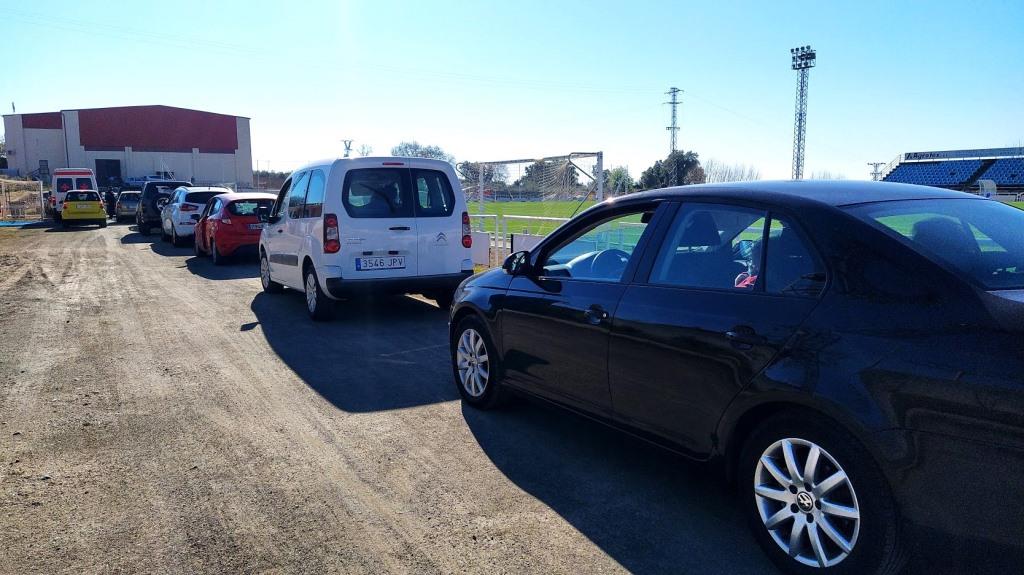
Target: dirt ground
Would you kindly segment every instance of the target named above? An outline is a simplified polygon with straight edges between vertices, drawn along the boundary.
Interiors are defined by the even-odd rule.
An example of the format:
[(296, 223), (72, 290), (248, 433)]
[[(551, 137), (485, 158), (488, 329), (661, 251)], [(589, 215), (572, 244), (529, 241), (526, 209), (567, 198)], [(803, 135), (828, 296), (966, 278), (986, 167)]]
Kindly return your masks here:
[(0, 573), (620, 573), (771, 573), (740, 517), (733, 494), (709, 471), (576, 416), (522, 400), (500, 412), (478, 412), (461, 406), (448, 368), (446, 315), (428, 301), (410, 297), (344, 303), (332, 324), (313, 324), (305, 317), (300, 294), (261, 294), (256, 262), (246, 261), (220, 268), (122, 224), (100, 230), (0, 229)]

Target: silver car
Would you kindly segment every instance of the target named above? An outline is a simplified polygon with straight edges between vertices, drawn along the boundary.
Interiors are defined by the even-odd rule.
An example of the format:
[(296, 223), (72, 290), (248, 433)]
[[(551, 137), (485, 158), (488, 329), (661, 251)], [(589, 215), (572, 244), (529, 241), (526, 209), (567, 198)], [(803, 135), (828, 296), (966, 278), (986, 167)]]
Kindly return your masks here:
[(116, 221), (129, 220), (135, 217), (141, 194), (139, 191), (123, 191), (118, 196), (116, 201), (114, 214)]

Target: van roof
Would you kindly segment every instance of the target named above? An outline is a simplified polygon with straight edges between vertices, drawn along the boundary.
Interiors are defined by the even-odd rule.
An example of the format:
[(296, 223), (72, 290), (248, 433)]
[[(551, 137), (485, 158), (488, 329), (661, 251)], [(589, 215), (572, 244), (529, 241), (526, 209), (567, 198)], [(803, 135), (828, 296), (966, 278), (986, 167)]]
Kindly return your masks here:
[(416, 166), (428, 166), (438, 169), (454, 169), (451, 164), (443, 160), (414, 157), (382, 156), (374, 156), (370, 157), (346, 158), (326, 158), (308, 163), (293, 170), (292, 173), (316, 167), (333, 166), (349, 168), (385, 167)]
[(53, 170), (53, 175), (84, 175), (93, 176), (93, 171), (88, 168), (57, 168)]

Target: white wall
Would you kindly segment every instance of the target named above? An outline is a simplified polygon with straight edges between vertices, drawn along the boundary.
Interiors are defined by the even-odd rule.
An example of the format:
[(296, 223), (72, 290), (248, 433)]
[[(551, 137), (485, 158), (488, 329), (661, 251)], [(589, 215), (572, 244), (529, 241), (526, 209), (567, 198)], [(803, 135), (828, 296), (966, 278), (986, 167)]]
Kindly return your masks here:
[(250, 122), (248, 118), (237, 117), (237, 136), (238, 148), (234, 157), (236, 165), (235, 170), (236, 176), (235, 181), (237, 181), (240, 188), (248, 188), (253, 186), (253, 167), (251, 145), (250, 126)]
[(54, 168), (68, 167), (66, 159), (63, 136), (63, 131), (58, 129), (23, 129), (22, 122), (22, 115), (4, 116), (5, 140), (8, 150), (13, 150), (14, 154), (8, 154), (9, 167), (19, 170), (19, 175), (23, 176), (38, 169), (40, 160), (48, 160), (51, 173)]

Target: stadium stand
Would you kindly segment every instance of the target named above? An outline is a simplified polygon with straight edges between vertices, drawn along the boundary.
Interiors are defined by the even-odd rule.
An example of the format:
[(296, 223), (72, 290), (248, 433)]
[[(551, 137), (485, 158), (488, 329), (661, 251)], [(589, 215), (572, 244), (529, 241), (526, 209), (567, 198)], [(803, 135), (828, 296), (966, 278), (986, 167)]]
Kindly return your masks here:
[(980, 187), (979, 180), (989, 180), (994, 182), (999, 194), (1024, 192), (1024, 148), (1003, 148), (904, 153), (897, 157), (882, 170), (882, 181), (927, 185), (957, 190), (977, 192)]

